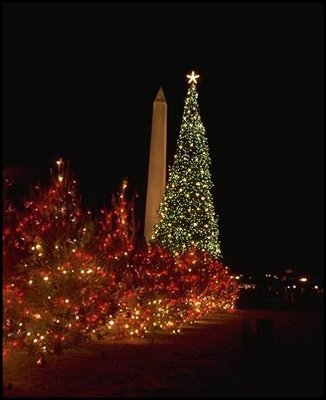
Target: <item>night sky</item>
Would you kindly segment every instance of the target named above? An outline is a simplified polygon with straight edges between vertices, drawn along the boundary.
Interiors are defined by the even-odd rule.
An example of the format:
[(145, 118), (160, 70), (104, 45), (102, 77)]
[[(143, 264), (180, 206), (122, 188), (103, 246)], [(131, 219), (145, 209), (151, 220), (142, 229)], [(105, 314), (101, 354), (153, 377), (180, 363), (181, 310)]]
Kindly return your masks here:
[(79, 182), (85, 206), (95, 210), (108, 203), (112, 193), (116, 192), (123, 177), (128, 176), (131, 188), (139, 194), (137, 205), (139, 219), (143, 218), (151, 127), (152, 103), (159, 88), (163, 86), (168, 105), (168, 162), (172, 160), (176, 146), (187, 88), (186, 74), (193, 69), (201, 75), (198, 86), (200, 111), (209, 143), (214, 184), (213, 195), (220, 222), (220, 232), (224, 262), (238, 272), (281, 271), (287, 268), (321, 274), (323, 266), (322, 253), (323, 188), (322, 183), (323, 145), (322, 106), (322, 46), (323, 12), (321, 3), (200, 3), (73, 3), (69, 4), (11, 3), (3, 5), (4, 70), (3, 121), (3, 165), (16, 180), (17, 188), (16, 196), (22, 196), (30, 184), (47, 182), (50, 168), (58, 156), (69, 160)]

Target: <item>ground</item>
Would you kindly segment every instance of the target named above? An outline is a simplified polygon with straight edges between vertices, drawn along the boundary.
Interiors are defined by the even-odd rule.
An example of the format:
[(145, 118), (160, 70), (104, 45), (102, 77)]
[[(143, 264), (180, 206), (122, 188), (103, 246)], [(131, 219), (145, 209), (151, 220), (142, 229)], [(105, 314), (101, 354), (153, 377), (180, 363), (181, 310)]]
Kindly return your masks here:
[[(143, 340), (86, 344), (78, 349), (68, 349), (61, 355), (46, 356), (46, 365), (36, 366), (36, 358), (24, 353), (5, 358), (3, 362), (3, 397), (215, 397), (323, 397), (323, 316), (321, 311), (299, 310), (237, 310), (233, 313), (215, 313), (186, 328), (181, 335), (159, 335)], [(246, 317), (252, 320), (259, 318), (274, 320), (274, 344), (268, 341), (259, 349), (245, 350), (243, 338), (243, 321)]]

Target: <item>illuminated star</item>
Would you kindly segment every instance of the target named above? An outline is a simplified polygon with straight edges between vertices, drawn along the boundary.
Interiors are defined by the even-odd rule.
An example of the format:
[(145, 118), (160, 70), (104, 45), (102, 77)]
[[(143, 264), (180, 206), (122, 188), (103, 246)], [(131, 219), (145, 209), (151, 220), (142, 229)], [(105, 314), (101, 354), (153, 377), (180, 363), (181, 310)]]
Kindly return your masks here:
[(187, 77), (189, 80), (188, 82), (189, 84), (193, 82), (196, 84), (197, 82), (197, 78), (199, 78), (199, 75), (195, 75), (195, 73), (196, 72), (192, 71), (191, 75), (187, 75)]

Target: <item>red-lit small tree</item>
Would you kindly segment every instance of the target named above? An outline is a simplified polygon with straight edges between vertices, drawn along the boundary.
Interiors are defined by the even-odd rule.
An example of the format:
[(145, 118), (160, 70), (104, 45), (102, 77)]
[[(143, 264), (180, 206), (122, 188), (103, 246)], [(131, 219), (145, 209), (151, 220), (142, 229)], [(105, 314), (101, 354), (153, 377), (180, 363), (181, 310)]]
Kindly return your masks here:
[(128, 293), (134, 290), (135, 276), (135, 271), (133, 263), (133, 259), (136, 247), (136, 239), (137, 227), (134, 209), (134, 203), (135, 197), (128, 199), (127, 191), (128, 183), (126, 179), (123, 179), (119, 190), (117, 194), (112, 196), (111, 203), (111, 208), (105, 208), (100, 211), (100, 215), (95, 224), (96, 232), (92, 245), (92, 250), (96, 256), (98, 268), (102, 271), (102, 280), (98, 286), (98, 294), (103, 311), (100, 323), (96, 333), (99, 337), (104, 336), (111, 332), (113, 318), (121, 307), (120, 300)]
[[(57, 173), (52, 173), (50, 185), (44, 189), (36, 186), (27, 200), (7, 243), (14, 243), (15, 252), (20, 258), (10, 265), (10, 274), (6, 274), (4, 282), (4, 311), (5, 325), (4, 337), (9, 344), (14, 340), (32, 349), (60, 351), (62, 344), (68, 344), (75, 340), (87, 330), (87, 323), (83, 330), (78, 325), (78, 314), (81, 304), (90, 293), (90, 282), (86, 272), (84, 277), (81, 272), (82, 265), (76, 256), (86, 245), (89, 240), (88, 230), (91, 224), (91, 220), (82, 213), (77, 185), (69, 167), (60, 159), (57, 163)], [(85, 258), (83, 262), (87, 271), (94, 269), (91, 259)], [(12, 299), (14, 291), (18, 293), (21, 300), (19, 311), (16, 304)]]

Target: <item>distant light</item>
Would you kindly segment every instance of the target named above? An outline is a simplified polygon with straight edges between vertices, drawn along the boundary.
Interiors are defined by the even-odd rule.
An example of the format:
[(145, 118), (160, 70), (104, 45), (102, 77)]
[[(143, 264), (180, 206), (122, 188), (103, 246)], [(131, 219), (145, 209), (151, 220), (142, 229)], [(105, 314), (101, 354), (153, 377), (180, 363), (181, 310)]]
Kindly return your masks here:
[(58, 178), (59, 182), (61, 183), (63, 180), (63, 176), (59, 175)]
[(316, 285), (313, 287), (316, 289), (318, 289), (318, 286)]
[(296, 288), (296, 285), (293, 285), (293, 288)]
[(301, 282), (307, 282), (308, 279), (305, 277), (303, 277), (298, 280)]

